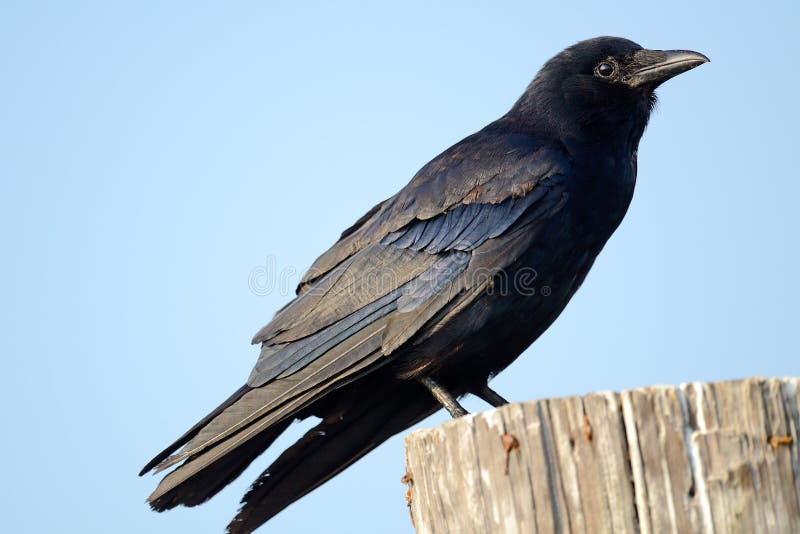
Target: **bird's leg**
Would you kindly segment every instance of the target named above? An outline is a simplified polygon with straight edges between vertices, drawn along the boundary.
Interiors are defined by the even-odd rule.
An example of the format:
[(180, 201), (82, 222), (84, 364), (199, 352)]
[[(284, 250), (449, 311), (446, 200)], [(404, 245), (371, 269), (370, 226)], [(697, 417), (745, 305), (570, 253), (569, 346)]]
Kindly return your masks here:
[(477, 396), (492, 406), (496, 408), (510, 403), (508, 401), (488, 386), (488, 383), (485, 383), (480, 389), (473, 392), (473, 394)]
[(455, 397), (436, 381), (429, 377), (422, 377), (418, 379), (420, 383), (426, 387), (437, 400), (450, 414), (454, 419), (469, 414), (459, 403)]

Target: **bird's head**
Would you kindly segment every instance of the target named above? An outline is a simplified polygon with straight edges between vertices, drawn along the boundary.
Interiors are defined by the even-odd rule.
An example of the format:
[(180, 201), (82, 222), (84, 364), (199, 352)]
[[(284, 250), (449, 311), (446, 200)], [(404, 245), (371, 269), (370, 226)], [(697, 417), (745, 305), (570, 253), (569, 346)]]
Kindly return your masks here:
[(547, 62), (512, 109), (510, 114), (551, 129), (557, 129), (561, 136), (577, 136), (601, 139), (613, 132), (618, 136), (622, 135), (637, 143), (645, 127), (656, 100), (654, 91), (660, 84), (677, 75), (709, 61), (703, 54), (685, 50), (648, 50), (629, 40), (615, 37), (599, 37), (580, 42), (566, 49)]

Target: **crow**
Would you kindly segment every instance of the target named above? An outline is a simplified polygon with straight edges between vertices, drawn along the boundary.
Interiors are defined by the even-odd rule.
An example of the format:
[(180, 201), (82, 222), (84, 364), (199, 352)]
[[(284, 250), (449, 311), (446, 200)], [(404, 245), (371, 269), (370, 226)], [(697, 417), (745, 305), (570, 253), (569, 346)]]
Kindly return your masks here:
[(316, 417), (322, 421), (278, 457), (253, 483), (228, 529), (229, 534), (250, 533), (293, 502), (330, 479), (389, 438), (444, 407), (456, 418), (466, 413), (457, 398), (472, 393), (495, 407), (507, 402), (487, 385), (489, 379), (504, 369), (551, 325), (583, 282), (597, 255), (624, 217), (635, 187), (638, 144), (656, 100), (654, 89), (668, 79), (710, 60), (702, 54), (683, 50), (648, 50), (624, 38), (600, 37), (577, 43), (549, 59), (508, 113), (430, 160), (400, 192), (374, 206), (317, 259), (298, 285), (296, 296), (252, 339), (261, 352), (246, 384), (149, 462), (140, 474), (174, 467), (148, 499), (154, 511), (201, 504), (231, 482), (295, 420)]

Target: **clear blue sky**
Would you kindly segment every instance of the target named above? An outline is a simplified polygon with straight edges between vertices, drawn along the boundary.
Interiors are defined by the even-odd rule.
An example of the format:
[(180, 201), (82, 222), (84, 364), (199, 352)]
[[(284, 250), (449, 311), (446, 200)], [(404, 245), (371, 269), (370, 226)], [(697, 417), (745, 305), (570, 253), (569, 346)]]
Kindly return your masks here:
[[(226, 491), (202, 507), (155, 515), (142, 503), (157, 479), (135, 477), (143, 463), (245, 381), (257, 354), (248, 340), (289, 297), (280, 287), (263, 286), (265, 268), (286, 277), (288, 285), (363, 212), (404, 185), (418, 168), (437, 153), (505, 112), (545, 60), (576, 40), (606, 34), (628, 37), (649, 48), (690, 48), (707, 54), (713, 62), (671, 81), (660, 90), (661, 101), (640, 146), (638, 186), (631, 209), (582, 288), (554, 326), (493, 384), (513, 401), (683, 381), (800, 374), (798, 312), (800, 292), (798, 133), (798, 8), (790, 2), (753, 4), (678, 2), (571, 5), (564, 2), (496, 2), (479, 7), (460, 2), (405, 2), (394, 7), (350, 3), (184, 2), (5, 2), (0, 7), (0, 227), (2, 239), (2, 388), (3, 528), (9, 532), (221, 533), (248, 484), (302, 429), (298, 425)], [(402, 437), (398, 437), (270, 522), (263, 532), (406, 533), (411, 531), (404, 502)], [(445, 419), (440, 414), (422, 423), (429, 427)]]

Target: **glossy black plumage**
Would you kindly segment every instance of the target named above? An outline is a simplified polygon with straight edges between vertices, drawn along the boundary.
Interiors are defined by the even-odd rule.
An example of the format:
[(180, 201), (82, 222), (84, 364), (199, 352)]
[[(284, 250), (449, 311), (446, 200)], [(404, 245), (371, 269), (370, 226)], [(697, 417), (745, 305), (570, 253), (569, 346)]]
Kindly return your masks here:
[(156, 511), (182, 504), (192, 506), (207, 500), (234, 478), (294, 420), (314, 415), (323, 420), (265, 470), (244, 498), (242, 509), (228, 528), (231, 533), (249, 532), (383, 442), (438, 409), (439, 405), (417, 379), (430, 376), (456, 396), (480, 391), (489, 378), (506, 367), (552, 323), (584, 280), (594, 260), (623, 217), (631, 199), (636, 175), (636, 150), (654, 102), (653, 90), (661, 81), (708, 60), (697, 53), (649, 51), (626, 39), (605, 37), (577, 43), (548, 62), (509, 113), (435, 157), (398, 194), (376, 205), (315, 262), (298, 287), (298, 296), (253, 338), (262, 351), (246, 385), (147, 465), (142, 472), (180, 465), (165, 477), (149, 500)]

